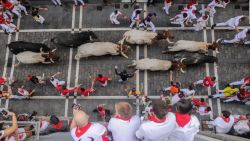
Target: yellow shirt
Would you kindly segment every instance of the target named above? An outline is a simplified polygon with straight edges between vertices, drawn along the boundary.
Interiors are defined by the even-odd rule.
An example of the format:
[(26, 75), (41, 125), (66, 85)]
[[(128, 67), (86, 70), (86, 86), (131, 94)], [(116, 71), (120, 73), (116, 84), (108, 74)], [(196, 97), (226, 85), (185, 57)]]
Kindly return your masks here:
[(234, 88), (234, 89), (230, 87), (226, 87), (223, 91), (225, 96), (228, 97), (237, 92), (238, 91), (240, 90), (238, 88)]

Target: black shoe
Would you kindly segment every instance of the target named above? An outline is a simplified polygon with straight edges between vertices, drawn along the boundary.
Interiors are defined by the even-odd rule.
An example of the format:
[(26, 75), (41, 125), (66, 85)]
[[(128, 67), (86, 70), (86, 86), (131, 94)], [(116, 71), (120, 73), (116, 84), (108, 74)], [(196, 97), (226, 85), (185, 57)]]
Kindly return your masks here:
[(211, 27), (211, 29), (215, 29), (214, 28), (216, 25), (217, 24), (213, 24)]
[(213, 98), (213, 96), (212, 95), (208, 95), (208, 98)]

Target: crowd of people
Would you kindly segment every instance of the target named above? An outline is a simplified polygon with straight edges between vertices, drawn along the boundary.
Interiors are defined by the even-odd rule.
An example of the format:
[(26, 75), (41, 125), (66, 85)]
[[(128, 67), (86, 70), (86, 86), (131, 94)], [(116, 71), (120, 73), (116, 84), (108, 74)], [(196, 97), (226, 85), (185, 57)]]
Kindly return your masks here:
[[(140, 105), (143, 107), (140, 118), (138, 115), (133, 115), (133, 106), (126, 102), (119, 102), (114, 105), (114, 114), (102, 104), (98, 105), (93, 111), (99, 115), (103, 121), (103, 124), (97, 123), (93, 123), (89, 121), (89, 113), (84, 112), (84, 107), (78, 104), (73, 104), (73, 118), (70, 120), (62, 120), (59, 116), (53, 115), (37, 116), (37, 113), (27, 114), (21, 114), (17, 117), (11, 110), (1, 109), (0, 113), (8, 118), (12, 117), (12, 127), (0, 127), (0, 140), (14, 141), (23, 140), (35, 134), (45, 135), (57, 132), (66, 132), (70, 131), (72, 138), (76, 141), (83, 140), (112, 141), (135, 141), (139, 140), (144, 141), (193, 141), (196, 134), (202, 129), (213, 129), (217, 133), (245, 136), (249, 137), (250, 127), (250, 115), (234, 115), (229, 111), (226, 110), (214, 120), (200, 122), (196, 116), (207, 116), (212, 114), (212, 107), (206, 102), (206, 98), (194, 99), (198, 87), (215, 87), (217, 82), (216, 77), (207, 76), (194, 82), (190, 82), (188, 87), (183, 86), (180, 82), (171, 81), (170, 85), (163, 88), (159, 99), (155, 100), (151, 100), (143, 91), (133, 88), (125, 90), (128, 97), (134, 97), (140, 101)], [(66, 86), (66, 82), (58, 77), (61, 73), (59, 72), (47, 77), (43, 73), (42, 76), (29, 74), (26, 79), (35, 85), (44, 85), (50, 82), (55, 89), (62, 96), (69, 96), (79, 94), (83, 96), (88, 96), (98, 90), (97, 83), (102, 87), (107, 87), (110, 81), (114, 81), (124, 84), (138, 72), (138, 69), (131, 72), (125, 69), (120, 71), (116, 65), (113, 72), (120, 78), (115, 80), (112, 77), (99, 74), (94, 78), (90, 77), (90, 86), (87, 87), (80, 84), (72, 88)], [(206, 25), (209, 19), (215, 15), (217, 6), (225, 9), (230, 0), (213, 0), (205, 8), (198, 11), (197, 8), (198, 2), (191, 0), (181, 11), (181, 13), (170, 19), (171, 24), (178, 24), (183, 28), (190, 25), (194, 26), (196, 31), (202, 30)], [(46, 8), (40, 8), (32, 7), (27, 1), (17, 0), (1, 0), (0, 17), (0, 24), (5, 33), (8, 34), (17, 31), (16, 27), (13, 23), (13, 17), (21, 18), (22, 14), (27, 15), (31, 14), (35, 21), (42, 24), (46, 21), (39, 13), (40, 10), (49, 10)], [(226, 99), (222, 102), (240, 101), (250, 106), (250, 77), (246, 77), (241, 80), (229, 83), (223, 90), (216, 90), (216, 94), (209, 95), (208, 98), (221, 98)], [(22, 86), (14, 90), (16, 83), (20, 80), (10, 80), (6, 77), (0, 77), (0, 84), (5, 90), (0, 90), (0, 97), (7, 99), (30, 99), (36, 92), (36, 90)], [(212, 25), (212, 29), (219, 26), (228, 26), (234, 29), (238, 32), (233, 40), (223, 40), (224, 43), (239, 43), (250, 44), (247, 37), (250, 34), (250, 30), (246, 28), (241, 31), (237, 28), (240, 22), (246, 20), (247, 16), (242, 15), (229, 19), (228, 21)], [(141, 19), (141, 14), (145, 11), (137, 5), (135, 5), (130, 20), (131, 21), (130, 28), (142, 28), (151, 27), (152, 32), (156, 32), (156, 28), (153, 22), (154, 17), (158, 17), (156, 12), (148, 12), (145, 18)], [(114, 10), (109, 17), (111, 24), (120, 24), (119, 17), (126, 19), (129, 18), (119, 10)], [(18, 127), (17, 123), (17, 119), (22, 120), (40, 121), (40, 129), (38, 134), (33, 125), (27, 125), (24, 127)], [(174, 3), (173, 0), (165, 0), (163, 10), (168, 15), (171, 11), (171, 7)], [(55, 6), (62, 6), (61, 0), (52, 0)], [(83, 0), (74, 0), (75, 4), (86, 5)], [(200, 18), (195, 17), (198, 12), (202, 15)], [(153, 0), (148, 3), (154, 4)]]

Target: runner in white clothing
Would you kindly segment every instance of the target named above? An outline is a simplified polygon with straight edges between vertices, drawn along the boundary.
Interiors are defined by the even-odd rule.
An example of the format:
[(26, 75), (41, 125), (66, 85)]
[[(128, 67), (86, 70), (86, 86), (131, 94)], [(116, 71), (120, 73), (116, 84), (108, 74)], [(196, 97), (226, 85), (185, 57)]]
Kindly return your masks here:
[(247, 35), (250, 35), (250, 30), (249, 30), (246, 28), (244, 29), (240, 32), (235, 35), (234, 38), (235, 39), (229, 40), (223, 40), (224, 43), (238, 43), (243, 42), (245, 44), (250, 44), (250, 41), (246, 41), (247, 39)]
[(85, 112), (75, 109), (73, 109), (73, 118), (72, 122), (70, 126), (70, 133), (74, 141), (108, 141), (106, 134), (106, 128), (102, 125), (98, 123), (92, 123), (88, 121), (89, 117)]
[(26, 7), (25, 7), (21, 4), (20, 0), (10, 0), (11, 3), (15, 5), (15, 6), (19, 8), (20, 14), (22, 10), (23, 12), (24, 10), (25, 15), (28, 15), (28, 13), (26, 9)]
[(60, 74), (62, 73), (60, 72), (59, 72), (55, 73), (55, 74), (51, 76), (50, 81), (54, 87), (58, 87), (57, 86), (56, 84), (61, 85), (65, 85), (65, 81), (61, 81), (56, 78), (55, 77)]
[(190, 96), (196, 93), (195, 92), (195, 91), (193, 86), (191, 84), (188, 88), (180, 89), (181, 93), (182, 91), (185, 96)]
[(149, 115), (148, 121), (144, 122), (140, 127), (138, 131), (136, 131), (136, 135), (139, 140), (142, 141), (165, 141), (173, 131), (176, 128), (175, 117), (173, 113), (167, 113), (168, 105), (166, 105), (166, 103), (159, 99), (160, 100), (157, 100), (153, 101), (152, 112), (153, 113), (150, 117)]
[[(114, 117), (110, 119), (108, 126), (108, 131), (111, 132), (112, 137), (113, 141), (137, 141), (137, 139), (135, 135), (135, 132), (139, 129), (140, 125), (140, 119), (137, 115), (133, 116), (132, 115), (133, 110), (131, 105), (129, 103), (125, 102), (120, 102), (116, 104), (115, 105), (115, 115)], [(117, 130), (118, 129), (120, 130)]]
[(176, 127), (171, 134), (168, 141), (194, 141), (194, 137), (199, 131), (200, 123), (196, 116), (192, 115), (191, 116), (191, 112), (193, 107), (191, 100), (181, 99), (177, 104), (177, 112), (175, 113), (176, 123), (175, 121)]
[(140, 7), (135, 7), (134, 11), (133, 12), (130, 20), (131, 20), (130, 28), (134, 28), (133, 27), (136, 23), (136, 28), (138, 26), (140, 21), (142, 21), (140, 19), (140, 15), (143, 10), (144, 9), (138, 8)]
[(120, 11), (116, 10), (115, 11), (111, 13), (110, 18), (111, 23), (114, 24), (120, 24), (120, 22), (116, 19), (120, 16), (123, 16), (124, 19), (127, 19), (127, 16), (123, 15)]
[(57, 5), (62, 6), (61, 0), (52, 0), (52, 2), (53, 2), (56, 7)]
[(172, 1), (174, 0), (164, 0), (164, 7), (162, 8), (168, 16), (169, 13), (169, 9), (172, 5)]
[(231, 129), (234, 123), (234, 118), (229, 111), (222, 111), (222, 115), (218, 117), (213, 121), (209, 122), (209, 124), (215, 126), (216, 130), (216, 133), (224, 134), (228, 133)]
[(217, 26), (228, 26), (232, 28), (233, 29), (235, 29), (239, 32), (238, 26), (240, 22), (248, 19), (248, 17), (243, 15), (239, 15), (241, 16), (238, 16), (231, 18), (225, 22), (217, 23), (216, 23), (211, 27), (212, 29)]
[(182, 28), (184, 28), (186, 23), (187, 23), (188, 18), (189, 18), (187, 13), (182, 13), (175, 16), (175, 17), (170, 19), (172, 25), (173, 24), (177, 24), (181, 25)]
[(223, 5), (219, 3), (221, 2), (218, 0), (214, 0), (208, 4), (207, 8), (204, 9), (199, 11), (201, 13), (209, 12), (210, 13), (210, 17), (213, 17), (216, 12), (215, 8), (218, 7), (223, 7)]
[(203, 15), (205, 16), (201, 16), (198, 20), (197, 18), (197, 23), (194, 25), (195, 29), (195, 31), (199, 31), (203, 29), (204, 26), (205, 28), (208, 23), (209, 16), (207, 15)]

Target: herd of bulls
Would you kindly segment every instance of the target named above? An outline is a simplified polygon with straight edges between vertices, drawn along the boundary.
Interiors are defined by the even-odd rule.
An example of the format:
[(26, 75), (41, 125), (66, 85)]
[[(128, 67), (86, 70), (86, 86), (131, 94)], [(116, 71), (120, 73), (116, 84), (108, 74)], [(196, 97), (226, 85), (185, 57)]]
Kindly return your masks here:
[[(174, 38), (170, 32), (166, 31), (159, 33), (137, 30), (130, 30), (124, 33), (122, 40), (117, 43), (107, 42), (97, 42), (98, 38), (94, 32), (90, 31), (86, 31), (79, 33), (60, 33), (55, 37), (54, 37), (49, 41), (58, 47), (78, 48), (77, 54), (75, 55), (75, 59), (77, 60), (84, 57), (94, 56), (113, 55), (121, 55), (128, 58), (128, 51), (130, 47), (127, 45), (151, 45), (155, 42), (159, 40), (166, 40), (170, 44), (174, 45), (170, 47), (167, 50), (161, 53), (179, 52), (175, 54), (172, 60), (167, 60), (151, 59), (147, 58), (139, 60), (134, 60), (131, 66), (136, 67), (137, 69), (154, 71), (174, 69), (183, 71), (183, 68), (187, 66), (205, 63), (209, 63), (218, 62), (216, 57), (207, 55), (208, 49), (217, 50), (219, 47), (219, 41), (213, 42), (212, 44), (203, 42), (192, 41), (184, 40), (180, 40), (174, 43), (169, 40)], [(17, 59), (19, 63), (30, 64), (38, 63), (49, 64), (59, 61), (59, 56), (56, 52), (56, 49), (52, 49), (48, 47), (45, 43), (34, 43), (22, 41), (16, 41), (6, 45), (12, 53), (15, 54)]]

